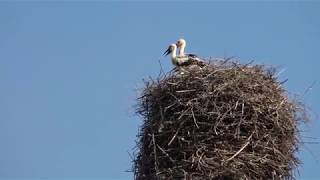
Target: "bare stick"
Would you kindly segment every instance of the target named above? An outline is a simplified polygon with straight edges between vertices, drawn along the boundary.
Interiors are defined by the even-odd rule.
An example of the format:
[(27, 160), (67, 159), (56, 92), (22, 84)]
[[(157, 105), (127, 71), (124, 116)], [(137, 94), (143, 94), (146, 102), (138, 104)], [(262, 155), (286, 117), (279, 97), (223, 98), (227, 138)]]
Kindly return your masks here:
[(154, 161), (156, 162), (154, 162), (156, 173), (157, 179), (159, 179), (158, 175), (159, 169), (158, 171), (157, 159), (156, 146), (154, 134), (153, 132), (152, 134), (153, 147), (154, 153)]
[(197, 121), (194, 114), (193, 110), (193, 106), (191, 109), (191, 110), (194, 122), (197, 128), (199, 129), (199, 127), (197, 123)]
[(241, 147), (242, 148), (238, 150), (233, 156), (226, 160), (227, 163), (229, 161), (236, 157), (239, 153), (245, 149), (245, 147), (249, 145), (251, 137), (252, 137), (253, 133), (252, 133), (249, 138), (248, 138), (246, 143)]

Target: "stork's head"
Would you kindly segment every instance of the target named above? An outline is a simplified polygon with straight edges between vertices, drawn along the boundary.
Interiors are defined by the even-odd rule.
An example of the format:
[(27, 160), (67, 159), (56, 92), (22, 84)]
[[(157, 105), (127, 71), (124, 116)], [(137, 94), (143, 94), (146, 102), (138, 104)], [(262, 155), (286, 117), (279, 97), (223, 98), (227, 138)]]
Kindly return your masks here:
[(166, 54), (166, 56), (170, 54), (177, 49), (177, 48), (176, 44), (171, 44), (168, 48), (164, 53), (165, 56)]
[(186, 41), (185, 40), (181, 38), (182, 39), (179, 39), (176, 43), (177, 47), (179, 48), (184, 45), (186, 45)]

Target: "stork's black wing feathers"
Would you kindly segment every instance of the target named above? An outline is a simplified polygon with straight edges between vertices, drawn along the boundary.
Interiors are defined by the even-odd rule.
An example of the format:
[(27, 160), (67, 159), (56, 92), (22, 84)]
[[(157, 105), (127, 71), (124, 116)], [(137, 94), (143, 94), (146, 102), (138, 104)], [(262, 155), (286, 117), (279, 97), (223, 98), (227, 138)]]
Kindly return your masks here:
[(201, 67), (203, 67), (207, 65), (207, 63), (201, 60), (195, 55), (193, 57), (188, 55), (189, 58), (188, 61), (183, 62), (178, 65), (181, 66), (186, 66), (193, 65), (197, 65)]
[(188, 61), (181, 62), (180, 61), (179, 66), (188, 66), (194, 63), (193, 62), (190, 58)]
[(192, 58), (196, 58), (199, 57), (195, 54), (185, 54), (188, 56)]

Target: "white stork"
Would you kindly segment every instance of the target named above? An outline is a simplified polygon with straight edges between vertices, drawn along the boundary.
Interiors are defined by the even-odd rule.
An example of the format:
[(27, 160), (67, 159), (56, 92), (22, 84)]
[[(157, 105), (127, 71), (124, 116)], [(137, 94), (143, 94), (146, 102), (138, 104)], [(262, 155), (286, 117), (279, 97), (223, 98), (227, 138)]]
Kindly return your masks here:
[(193, 54), (185, 54), (186, 42), (184, 39), (179, 39), (176, 43), (177, 48), (179, 48), (179, 53), (177, 57), (182, 58), (188, 58), (188, 61), (184, 64), (188, 65), (192, 65), (190, 64), (194, 65), (205, 66), (206, 63), (201, 60), (197, 55)]
[(170, 54), (171, 56), (172, 64), (178, 67), (181, 66), (186, 65), (186, 64), (189, 60), (189, 58), (187, 57), (181, 56), (177, 56), (177, 45), (175, 44), (171, 44), (168, 48), (164, 53), (164, 55), (168, 55)]
[(184, 39), (179, 39), (176, 43), (178, 49), (179, 47), (179, 52), (178, 56), (183, 57), (191, 57), (193, 58), (198, 57), (194, 54), (185, 54), (186, 42)]

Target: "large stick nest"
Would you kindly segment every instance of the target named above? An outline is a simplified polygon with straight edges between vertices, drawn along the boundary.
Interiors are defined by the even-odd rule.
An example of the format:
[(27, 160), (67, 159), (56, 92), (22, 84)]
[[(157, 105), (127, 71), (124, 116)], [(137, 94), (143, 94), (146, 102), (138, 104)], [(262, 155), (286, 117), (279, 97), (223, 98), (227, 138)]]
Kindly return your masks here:
[(133, 171), (137, 180), (163, 179), (193, 179), (197, 180), (216, 179), (294, 179), (293, 171), (299, 163), (296, 153), (300, 144), (299, 137), (298, 124), (301, 120), (305, 120), (299, 103), (289, 100), (281, 82), (277, 81), (275, 68), (267, 68), (262, 65), (242, 65), (236, 62), (214, 61), (201, 68), (186, 68), (160, 75), (158, 79), (146, 81), (144, 89), (141, 96), (138, 100), (137, 112), (145, 119), (138, 135), (137, 152), (135, 157)]

